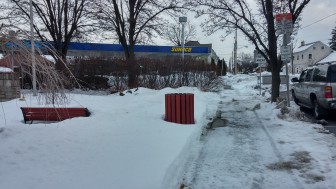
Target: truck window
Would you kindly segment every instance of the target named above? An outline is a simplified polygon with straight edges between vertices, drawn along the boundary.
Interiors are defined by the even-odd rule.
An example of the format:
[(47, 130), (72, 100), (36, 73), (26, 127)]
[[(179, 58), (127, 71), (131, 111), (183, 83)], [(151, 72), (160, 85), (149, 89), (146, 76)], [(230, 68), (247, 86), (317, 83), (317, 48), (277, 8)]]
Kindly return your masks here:
[(315, 68), (313, 75), (313, 81), (320, 82), (326, 82), (327, 80), (327, 72), (328, 66), (326, 65), (327, 66), (322, 66)]
[(305, 79), (306, 73), (307, 75), (307, 70), (306, 70), (302, 71), (302, 73), (300, 75), (299, 82), (303, 82)]
[(333, 83), (336, 83), (336, 65), (332, 65), (329, 67), (328, 74), (328, 80)]
[(307, 69), (307, 73), (304, 81), (309, 82), (311, 78), (313, 69), (309, 69), (308, 71)]

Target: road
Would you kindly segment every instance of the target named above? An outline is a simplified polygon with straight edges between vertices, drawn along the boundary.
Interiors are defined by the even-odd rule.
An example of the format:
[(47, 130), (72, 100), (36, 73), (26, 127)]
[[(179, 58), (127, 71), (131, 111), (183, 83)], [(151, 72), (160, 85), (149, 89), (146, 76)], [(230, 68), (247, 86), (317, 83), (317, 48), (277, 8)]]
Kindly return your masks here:
[[(336, 117), (334, 116), (328, 116), (324, 118), (328, 123), (325, 125), (323, 125), (324, 128), (328, 130), (332, 133), (336, 134)], [(305, 113), (306, 114), (304, 115), (312, 120), (312, 122), (316, 122), (316, 119), (314, 118), (312, 110), (311, 110), (304, 108), (300, 108), (301, 112)], [(293, 101), (292, 103), (294, 103)]]
[[(336, 134), (336, 117), (334, 116), (329, 116), (324, 119), (329, 123), (327, 125), (323, 125), (324, 128), (328, 130), (332, 133)], [(311, 122), (316, 122), (316, 119), (314, 118), (312, 110), (310, 110), (305, 108), (301, 108), (299, 109), (306, 114), (304, 115), (313, 121)], [(286, 92), (282, 91), (281, 93), (280, 91), (280, 96), (284, 98), (286, 98)], [(290, 94), (290, 103), (293, 104), (294, 104), (294, 100), (293, 102), (292, 98)]]

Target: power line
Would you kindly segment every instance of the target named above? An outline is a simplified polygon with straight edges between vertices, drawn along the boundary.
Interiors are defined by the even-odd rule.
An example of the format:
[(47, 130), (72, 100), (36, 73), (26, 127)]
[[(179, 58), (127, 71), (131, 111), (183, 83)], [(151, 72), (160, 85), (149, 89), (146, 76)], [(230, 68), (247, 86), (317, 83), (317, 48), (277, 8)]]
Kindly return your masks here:
[(334, 13), (332, 14), (327, 16), (322, 18), (322, 19), (316, 21), (301, 28), (299, 29), (301, 30), (305, 28), (310, 27), (310, 26), (322, 21), (332, 16), (336, 15), (336, 13)]

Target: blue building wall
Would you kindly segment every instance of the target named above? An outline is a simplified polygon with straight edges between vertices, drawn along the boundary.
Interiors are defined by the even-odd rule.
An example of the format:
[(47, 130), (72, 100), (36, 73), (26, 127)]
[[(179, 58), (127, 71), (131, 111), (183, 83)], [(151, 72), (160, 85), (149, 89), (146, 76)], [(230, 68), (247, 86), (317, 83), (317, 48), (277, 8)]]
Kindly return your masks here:
[[(123, 45), (115, 44), (89, 43), (70, 42), (69, 46), (68, 51), (99, 51), (106, 52), (123, 53), (124, 51)], [(179, 53), (183, 52), (181, 47), (173, 46), (161, 46), (139, 45), (135, 45), (135, 50), (134, 48), (135, 53), (161, 53), (168, 54), (175, 53)], [(211, 49), (207, 47), (202, 46), (186, 46), (184, 50), (185, 54), (192, 54), (207, 55), (211, 53)], [(50, 42), (48, 45), (44, 45), (40, 42), (35, 42), (35, 47), (39, 49), (43, 52), (46, 49), (45, 46), (52, 46)], [(20, 48), (18, 45), (10, 43), (5, 43), (5, 47), (9, 49), (13, 47), (14, 48)], [(30, 48), (31, 44), (29, 40), (24, 40), (24, 45)]]

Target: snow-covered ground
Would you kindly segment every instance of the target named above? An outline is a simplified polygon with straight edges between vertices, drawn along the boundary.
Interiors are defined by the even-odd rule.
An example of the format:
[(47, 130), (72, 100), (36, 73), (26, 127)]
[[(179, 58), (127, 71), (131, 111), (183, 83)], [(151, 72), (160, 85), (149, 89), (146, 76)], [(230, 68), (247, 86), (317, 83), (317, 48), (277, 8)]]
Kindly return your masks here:
[[(263, 189), (275, 188), (279, 189), (288, 188), (335, 188), (334, 181), (336, 177), (336, 137), (324, 130), (322, 126), (313, 123), (302, 114), (297, 106), (292, 103), (288, 109), (280, 103), (278, 110), (274, 104), (266, 102), (270, 94), (265, 93), (265, 97), (260, 97), (258, 90), (253, 90), (256, 84), (250, 76), (237, 75), (226, 79), (226, 84), (232, 86), (233, 90), (226, 90), (221, 93), (221, 99), (218, 110), (223, 125), (216, 124), (202, 138), (194, 159), (191, 155), (184, 167), (184, 171), (179, 182), (185, 185), (187, 189), (219, 188), (242, 189), (240, 188)], [(176, 185), (170, 188), (178, 188)], [(262, 86), (266, 88), (271, 86)]]
[[(264, 91), (262, 96), (259, 95), (256, 76), (244, 75), (223, 77), (226, 83), (234, 89), (224, 89), (218, 93), (204, 93), (195, 88), (184, 87), (177, 89), (150, 90), (143, 88), (121, 96), (117, 95), (72, 94), (68, 95), (71, 101), (68, 107), (87, 107), (91, 112), (92, 116), (71, 119), (55, 123), (34, 122), (33, 124), (24, 124), (20, 107), (31, 106), (43, 106), (39, 97), (25, 96), (25, 101), (15, 100), (0, 103), (0, 178), (1, 188), (10, 189), (59, 189), (90, 189), (94, 188), (105, 189), (118, 188), (137, 189), (179, 188), (182, 183), (188, 188), (238, 188), (243, 185), (249, 188), (283, 188), (282, 186), (294, 186), (304, 188), (332, 188), (336, 175), (336, 155), (335, 136), (331, 134), (324, 134), (322, 126), (298, 120), (301, 116), (297, 106), (293, 105), (286, 114), (284, 109), (276, 108), (276, 104), (267, 102), (269, 95), (268, 90)], [(164, 96), (168, 93), (195, 93), (195, 125), (180, 125), (164, 121)], [(205, 133), (204, 128), (218, 112), (224, 120), (224, 127), (214, 128)], [(283, 183), (287, 181), (291, 181), (287, 185)]]
[(13, 72), (12, 69), (5, 67), (1, 67), (0, 65), (0, 73), (3, 72)]

